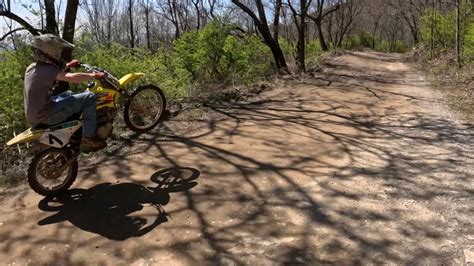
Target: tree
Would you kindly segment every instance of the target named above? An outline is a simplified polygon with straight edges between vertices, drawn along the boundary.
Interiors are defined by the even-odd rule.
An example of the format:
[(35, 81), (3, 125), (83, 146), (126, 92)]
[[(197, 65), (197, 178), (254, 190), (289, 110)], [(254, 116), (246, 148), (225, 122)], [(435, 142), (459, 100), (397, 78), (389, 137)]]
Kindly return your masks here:
[(54, 0), (44, 0), (44, 4), (46, 13), (46, 27), (45, 31), (49, 33), (56, 34), (56, 35), (59, 33), (57, 21), (56, 23), (56, 16)]
[(340, 48), (346, 35), (353, 24), (355, 19), (361, 14), (365, 5), (365, 2), (361, 0), (348, 0), (344, 3), (340, 5), (342, 6), (337, 10), (327, 15), (327, 20), (328, 24), (327, 28), (328, 34), (329, 39), (333, 46)]
[(273, 37), (278, 43), (279, 35), (280, 17), (282, 6), (282, 0), (277, 0), (275, 1), (274, 10), (273, 29)]
[(178, 39), (181, 35), (181, 29), (179, 20), (178, 9), (178, 5), (177, 0), (162, 0), (164, 1), (159, 1), (158, 6), (160, 10), (159, 14), (168, 20), (172, 23), (175, 29), (175, 39)]
[(308, 9), (312, 1), (310, 0), (299, 0), (299, 10), (298, 12), (292, 3), (291, 0), (288, 0), (287, 3), (290, 8), (296, 28), (298, 33), (297, 48), (297, 56), (296, 56), (298, 67), (299, 72), (306, 72), (305, 54), (306, 34), (306, 18), (308, 14)]
[(87, 30), (95, 41), (95, 42), (100, 43), (104, 43), (110, 45), (114, 37), (113, 35), (114, 27), (113, 23), (118, 20), (118, 16), (117, 1), (111, 0), (85, 0), (81, 6), (84, 10), (87, 17), (84, 25)]
[[(68, 0), (67, 3), (64, 20), (63, 34), (62, 35), (64, 40), (65, 40), (71, 43), (74, 43), (74, 37), (76, 20), (78, 7), (79, 5), (79, 0)], [(72, 58), (72, 49), (68, 49), (64, 51), (63, 56), (65, 60), (71, 60)]]
[(308, 15), (308, 16), (314, 23), (317, 29), (318, 33), (318, 38), (320, 42), (321, 49), (324, 51), (328, 51), (328, 46), (325, 40), (325, 39), (322, 27), (323, 20), (326, 16), (339, 9), (341, 5), (341, 0), (339, 0), (333, 4), (329, 5), (331, 6), (326, 5), (326, 4), (325, 0), (316, 0), (312, 3), (314, 3), (313, 8), (309, 14)]
[(461, 4), (460, 0), (455, 0), (456, 8), (456, 38), (455, 43), (456, 49), (456, 56), (457, 66), (460, 67), (461, 67), (461, 25), (460, 27), (461, 21)]
[(11, 30), (5, 34), (2, 38), (2, 40), (9, 36), (17, 31), (22, 30), (24, 29), (28, 31), (33, 35), (39, 35), (42, 31), (41, 29), (37, 29), (25, 20), (19, 16), (11, 12), (11, 1), (7, 1), (0, 5), (0, 17), (5, 17), (16, 22), (22, 26), (22, 28), (14, 29), (16, 30)]
[(150, 49), (151, 49), (151, 42), (150, 23), (150, 16), (151, 8), (150, 1), (148, 0), (142, 0), (141, 4), (145, 18), (145, 28), (146, 34), (147, 48)]
[(392, 0), (388, 3), (397, 11), (396, 13), (403, 18), (405, 22), (409, 29), (413, 39), (413, 42), (416, 46), (420, 41), (420, 18), (425, 10), (429, 5), (429, 0)]
[(368, 6), (369, 7), (364, 10), (367, 10), (368, 15), (371, 20), (371, 23), (373, 26), (371, 33), (372, 37), (372, 49), (376, 49), (376, 35), (378, 30), (381, 23), (382, 18), (387, 15), (387, 5), (386, 1), (382, 0), (376, 0), (374, 1), (369, 1)]
[(133, 24), (133, 8), (134, 0), (129, 0), (128, 3), (128, 11), (130, 36), (130, 47), (133, 48), (135, 47), (135, 36)]
[(251, 17), (258, 30), (262, 36), (265, 43), (270, 49), (274, 58), (277, 69), (288, 73), (288, 68), (286, 62), (283, 52), (278, 42), (272, 35), (270, 31), (266, 16), (265, 8), (261, 0), (255, 0), (258, 16), (245, 4), (238, 0), (232, 0), (232, 3), (238, 7), (245, 13)]

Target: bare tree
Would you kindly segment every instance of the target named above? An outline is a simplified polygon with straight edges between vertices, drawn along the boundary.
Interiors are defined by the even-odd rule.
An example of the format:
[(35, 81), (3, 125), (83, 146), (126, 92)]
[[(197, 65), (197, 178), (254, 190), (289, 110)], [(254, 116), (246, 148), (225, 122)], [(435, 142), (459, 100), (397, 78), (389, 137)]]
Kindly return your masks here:
[(134, 48), (135, 46), (135, 30), (133, 26), (133, 10), (134, 0), (129, 0), (128, 3), (128, 10), (129, 24), (130, 40), (130, 44), (131, 48)]
[(459, 0), (455, 0), (456, 10), (456, 38), (455, 43), (456, 49), (456, 56), (457, 66), (460, 67), (461, 67), (461, 1)]
[[(79, 2), (79, 0), (68, 0), (67, 3), (64, 20), (63, 34), (63, 39), (64, 39), (69, 42), (74, 43), (74, 38), (75, 28), (77, 13)], [(68, 49), (64, 51), (63, 57), (67, 60), (71, 60), (72, 56), (72, 49)]]
[(328, 50), (328, 46), (325, 39), (322, 27), (323, 19), (330, 14), (334, 12), (340, 8), (342, 0), (338, 0), (337, 2), (328, 4), (325, 0), (315, 0), (313, 7), (309, 12), (308, 16), (314, 23), (317, 29), (321, 48), (324, 52)]
[(397, 14), (403, 18), (410, 31), (415, 45), (420, 42), (420, 18), (430, 3), (429, 0), (392, 0), (387, 3), (394, 8)]
[(265, 8), (261, 0), (255, 0), (255, 4), (257, 9), (258, 16), (245, 4), (238, 0), (232, 0), (232, 3), (239, 7), (241, 10), (251, 17), (258, 30), (262, 36), (265, 43), (270, 49), (273, 55), (277, 69), (288, 72), (288, 69), (284, 55), (279, 44), (272, 35), (268, 24), (266, 15)]
[(142, 0), (141, 2), (141, 6), (144, 14), (144, 18), (146, 35), (147, 48), (150, 49), (151, 49), (151, 40), (150, 23), (150, 19), (152, 8), (150, 1), (151, 0)]
[(371, 20), (371, 24), (373, 25), (371, 33), (373, 39), (372, 40), (372, 49), (376, 49), (376, 35), (378, 30), (381, 23), (382, 18), (387, 15), (387, 5), (386, 1), (382, 0), (375, 0), (373, 1), (369, 1), (368, 6), (369, 7), (364, 10), (367, 10), (368, 15)]
[(178, 4), (177, 0), (162, 0), (164, 1), (159, 1), (158, 6), (158, 13), (172, 23), (175, 29), (175, 37), (176, 39), (180, 37), (181, 35), (181, 29), (178, 14)]
[(84, 25), (96, 42), (110, 44), (112, 41), (114, 28), (116, 31), (118, 27), (114, 27), (114, 22), (118, 20), (117, 11), (117, 5), (121, 3), (116, 0), (84, 0), (82, 7), (84, 9), (86, 17)]
[(281, 14), (282, 6), (282, 0), (275, 0), (274, 9), (273, 29), (273, 37), (278, 43), (279, 35), (280, 15)]
[(312, 1), (310, 0), (299, 0), (299, 10), (293, 5), (291, 0), (288, 0), (287, 3), (292, 13), (293, 19), (298, 33), (296, 59), (297, 59), (298, 69), (301, 73), (306, 71), (305, 56), (306, 32), (307, 27), (306, 26), (306, 18), (308, 14), (308, 10), (310, 5)]
[(46, 26), (45, 31), (49, 33), (58, 34), (59, 32), (56, 17), (55, 7), (54, 0), (44, 0), (44, 4), (46, 13)]
[(11, 10), (11, 2), (12, 1), (8, 0), (1, 3), (0, 8), (0, 17), (4, 17), (14, 21), (21, 25), (23, 28), (16, 29), (15, 31), (9, 30), (11, 31), (6, 34), (1, 38), (3, 39), (7, 37), (17, 31), (25, 29), (29, 31), (32, 35), (40, 35), (38, 34), (42, 31), (41, 29), (37, 29), (34, 27), (28, 22), (16, 14), (14, 14)]
[(353, 24), (355, 19), (360, 15), (364, 7), (365, 2), (361, 0), (348, 0), (341, 5), (339, 9), (327, 15), (327, 19), (328, 25), (327, 30), (329, 39), (333, 46), (340, 48), (346, 35)]

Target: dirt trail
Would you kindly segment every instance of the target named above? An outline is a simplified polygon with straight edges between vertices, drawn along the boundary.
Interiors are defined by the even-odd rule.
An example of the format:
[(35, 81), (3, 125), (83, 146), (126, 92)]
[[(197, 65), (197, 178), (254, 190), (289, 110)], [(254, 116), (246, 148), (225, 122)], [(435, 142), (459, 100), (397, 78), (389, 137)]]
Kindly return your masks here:
[[(473, 126), (460, 122), (445, 108), (439, 95), (428, 88), (427, 82), (398, 55), (356, 52), (339, 57), (329, 62), (318, 77), (280, 87), (262, 94), (256, 99), (236, 105), (211, 107), (220, 115), (210, 121), (197, 123), (201, 129), (167, 136), (143, 135), (131, 146), (96, 164), (83, 165), (74, 190), (57, 200), (46, 200), (26, 189), (13, 195), (0, 194), (0, 264), (47, 264), (127, 264), (142, 265), (169, 262), (173, 265), (218, 264), (246, 264), (257, 265), (293, 263), (378, 263), (388, 262), (412, 264), (427, 263), (463, 264), (474, 261), (474, 166)], [(189, 182), (173, 188), (157, 189), (157, 182), (167, 177), (189, 178)]]

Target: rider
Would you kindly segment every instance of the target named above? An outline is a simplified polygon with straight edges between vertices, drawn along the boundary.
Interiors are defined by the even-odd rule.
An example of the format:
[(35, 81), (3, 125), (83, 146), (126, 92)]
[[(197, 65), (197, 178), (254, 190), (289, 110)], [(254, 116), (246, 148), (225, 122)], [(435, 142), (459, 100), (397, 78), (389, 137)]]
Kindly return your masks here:
[[(66, 72), (64, 61), (61, 55), (65, 48), (73, 49), (74, 45), (52, 34), (44, 34), (34, 38), (32, 45), (33, 55), (35, 62), (28, 66), (25, 73), (24, 86), (24, 104), (27, 122), (31, 124), (33, 127), (39, 124), (53, 125), (61, 122), (71, 116), (82, 112), (83, 116), (83, 137), (80, 146), (81, 150), (86, 151), (92, 151), (104, 148), (107, 144), (104, 140), (95, 136), (97, 123), (96, 110), (96, 95), (91, 92), (87, 92), (74, 94), (70, 91), (64, 92), (56, 96), (51, 96), (51, 91), (56, 81), (63, 81), (71, 83), (79, 83), (93, 79), (100, 79), (105, 77), (105, 73), (72, 73)], [(79, 61), (74, 60), (65, 65), (68, 67), (79, 67)]]

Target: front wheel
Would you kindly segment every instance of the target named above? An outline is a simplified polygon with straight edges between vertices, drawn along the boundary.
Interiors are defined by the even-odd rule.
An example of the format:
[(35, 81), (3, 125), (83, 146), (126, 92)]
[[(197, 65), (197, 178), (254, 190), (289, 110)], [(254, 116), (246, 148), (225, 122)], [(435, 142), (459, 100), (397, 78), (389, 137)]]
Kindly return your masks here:
[(50, 148), (34, 156), (29, 166), (27, 177), (30, 187), (37, 193), (44, 196), (50, 196), (59, 194), (67, 190), (73, 183), (77, 177), (78, 167), (77, 158), (72, 161), (72, 154), (67, 148)]
[(166, 104), (166, 100), (164, 94), (160, 88), (150, 84), (151, 85), (140, 86), (131, 94), (130, 99), (125, 105), (124, 112), (124, 120), (127, 126), (132, 130), (139, 133), (143, 133), (152, 129), (162, 120), (164, 113)]

